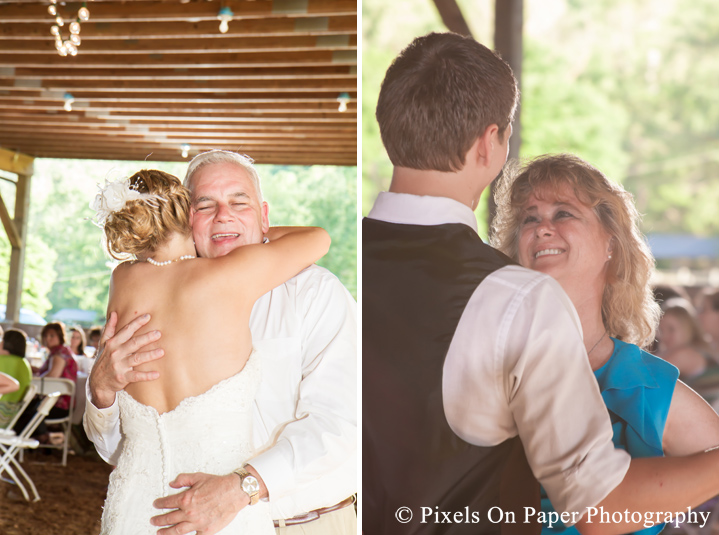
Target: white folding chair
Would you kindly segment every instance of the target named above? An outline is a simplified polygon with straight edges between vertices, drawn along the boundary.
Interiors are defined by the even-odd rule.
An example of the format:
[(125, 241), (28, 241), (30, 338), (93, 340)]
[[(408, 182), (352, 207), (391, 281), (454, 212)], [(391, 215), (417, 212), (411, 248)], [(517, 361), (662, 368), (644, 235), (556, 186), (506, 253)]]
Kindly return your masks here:
[(0, 452), (2, 456), (0, 460), (0, 477), (5, 472), (17, 484), (26, 500), (30, 501), (28, 491), (16, 471), (20, 473), (31, 488), (35, 501), (39, 501), (40, 497), (32, 480), (15, 458), (18, 453), (28, 448), (36, 448), (39, 444), (37, 440), (30, 438), (32, 434), (58, 400), (60, 394), (56, 392), (46, 396), (40, 403), (35, 414), (18, 435), (0, 435)]
[(57, 391), (61, 395), (69, 395), (71, 397), (68, 416), (61, 418), (45, 419), (46, 425), (59, 425), (63, 428), (64, 434), (64, 438), (62, 444), (40, 444), (39, 448), (63, 449), (62, 465), (66, 467), (69, 443), (72, 427), (73, 410), (75, 402), (75, 382), (69, 379), (59, 378), (44, 378), (34, 378), (32, 382), (38, 389), (38, 392), (42, 394), (49, 394)]
[(32, 402), (37, 392), (37, 386), (31, 383), (27, 386), (25, 394), (15, 410), (17, 411), (5, 426), (0, 429), (0, 436), (14, 436), (15, 434), (13, 427), (22, 414)]

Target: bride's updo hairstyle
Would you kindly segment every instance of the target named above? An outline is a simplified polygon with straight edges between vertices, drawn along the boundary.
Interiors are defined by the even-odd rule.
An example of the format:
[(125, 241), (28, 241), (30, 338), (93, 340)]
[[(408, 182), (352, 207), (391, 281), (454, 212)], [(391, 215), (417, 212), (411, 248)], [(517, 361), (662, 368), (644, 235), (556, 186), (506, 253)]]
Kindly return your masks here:
[(613, 239), (611, 258), (608, 262), (606, 282), (602, 299), (602, 311), (603, 321), (609, 335), (629, 343), (644, 347), (652, 343), (660, 315), (660, 309), (653, 297), (649, 281), (654, 269), (654, 259), (638, 227), (639, 217), (631, 195), (618, 184), (611, 181), (600, 171), (578, 157), (568, 154), (541, 156), (521, 166), (515, 163), (508, 165), (498, 185), (496, 193), (497, 214), (492, 226), (491, 244), (517, 261), (519, 236), (526, 204), (533, 193), (540, 198), (551, 199), (564, 187), (570, 187), (579, 201), (594, 212), (603, 228)]
[(141, 170), (129, 179), (129, 189), (145, 195), (138, 199), (127, 200), (121, 208), (110, 212), (104, 224), (108, 253), (115, 259), (124, 260), (130, 256), (150, 255), (175, 232), (187, 237), (191, 232), (189, 220), (190, 210), (190, 194), (177, 177), (158, 170)]

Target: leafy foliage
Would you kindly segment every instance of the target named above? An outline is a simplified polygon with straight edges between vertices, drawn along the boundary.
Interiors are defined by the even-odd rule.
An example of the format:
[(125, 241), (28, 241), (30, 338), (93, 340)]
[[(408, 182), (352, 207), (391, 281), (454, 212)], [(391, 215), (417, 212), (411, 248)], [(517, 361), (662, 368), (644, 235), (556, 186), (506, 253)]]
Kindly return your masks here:
[[(104, 252), (101, 229), (90, 222), (93, 213), (89, 206), (97, 191), (97, 184), (127, 176), (142, 168), (157, 168), (183, 178), (187, 164), (166, 162), (129, 162), (38, 159), (35, 163), (35, 173), (32, 178), (31, 209), (28, 247), (26, 258), (22, 306), (48, 316), (62, 308), (73, 308), (96, 311), (104, 317), (106, 306), (112, 262)], [(315, 225), (325, 227), (334, 239), (331, 251), (320, 263), (338, 276), (349, 290), (356, 297), (356, 168), (281, 166), (258, 166), (263, 180), (263, 192), (270, 205), (272, 225)], [(0, 232), (0, 266), (9, 266), (10, 247), (4, 232)], [(0, 301), (6, 301), (8, 269), (0, 270)], [(7, 205), (14, 197), (14, 188), (3, 185), (0, 190)]]
[[(719, 100), (716, 89), (719, 78), (719, 21), (714, 0), (637, 0), (629, 3), (618, 0), (532, 0), (525, 3), (523, 68), (522, 73), (522, 158), (548, 153), (571, 152), (585, 159), (631, 191), (644, 218), (643, 231), (718, 235), (719, 171)], [(386, 188), (389, 173), (373, 117), (380, 81), (393, 56), (414, 37), (430, 31), (446, 31), (434, 13), (412, 9), (413, 2), (363, 1), (364, 39), (363, 98), (363, 213), (368, 211), (378, 191)], [(472, 25), (478, 19), (492, 19), (492, 1), (478, 0), (474, 3), (460, 2), (465, 17)], [(389, 10), (412, 10), (412, 25), (390, 26), (384, 18)], [(491, 47), (485, 25), (474, 37)]]

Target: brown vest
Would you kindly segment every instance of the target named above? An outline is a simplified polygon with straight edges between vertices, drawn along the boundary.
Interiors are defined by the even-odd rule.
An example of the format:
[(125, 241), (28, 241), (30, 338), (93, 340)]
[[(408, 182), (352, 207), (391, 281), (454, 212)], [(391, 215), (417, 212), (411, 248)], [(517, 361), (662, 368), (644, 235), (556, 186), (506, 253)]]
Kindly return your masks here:
[(362, 322), (363, 424), (363, 530), (365, 535), (444, 534), (469, 534), (500, 533), (503, 524), (489, 521), (489, 510), (500, 505), (500, 486), (503, 469), (512, 449), (519, 444), (518, 437), (493, 447), (478, 447), (459, 438), (450, 428), (445, 418), (442, 396), (442, 375), (445, 358), (460, 318), (473, 292), (491, 272), (514, 262), (484, 243), (472, 229), (462, 223), (431, 226), (393, 224), (367, 218), (363, 222)]

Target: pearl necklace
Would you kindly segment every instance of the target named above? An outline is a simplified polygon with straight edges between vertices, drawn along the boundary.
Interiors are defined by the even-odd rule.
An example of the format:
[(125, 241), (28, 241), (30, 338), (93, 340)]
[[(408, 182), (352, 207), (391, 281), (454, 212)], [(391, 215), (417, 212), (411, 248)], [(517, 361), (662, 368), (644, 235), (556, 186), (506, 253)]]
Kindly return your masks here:
[(197, 257), (194, 255), (183, 255), (178, 258), (161, 262), (156, 261), (148, 256), (146, 262), (156, 266), (164, 266), (169, 265), (173, 263), (189, 259), (193, 259)]

